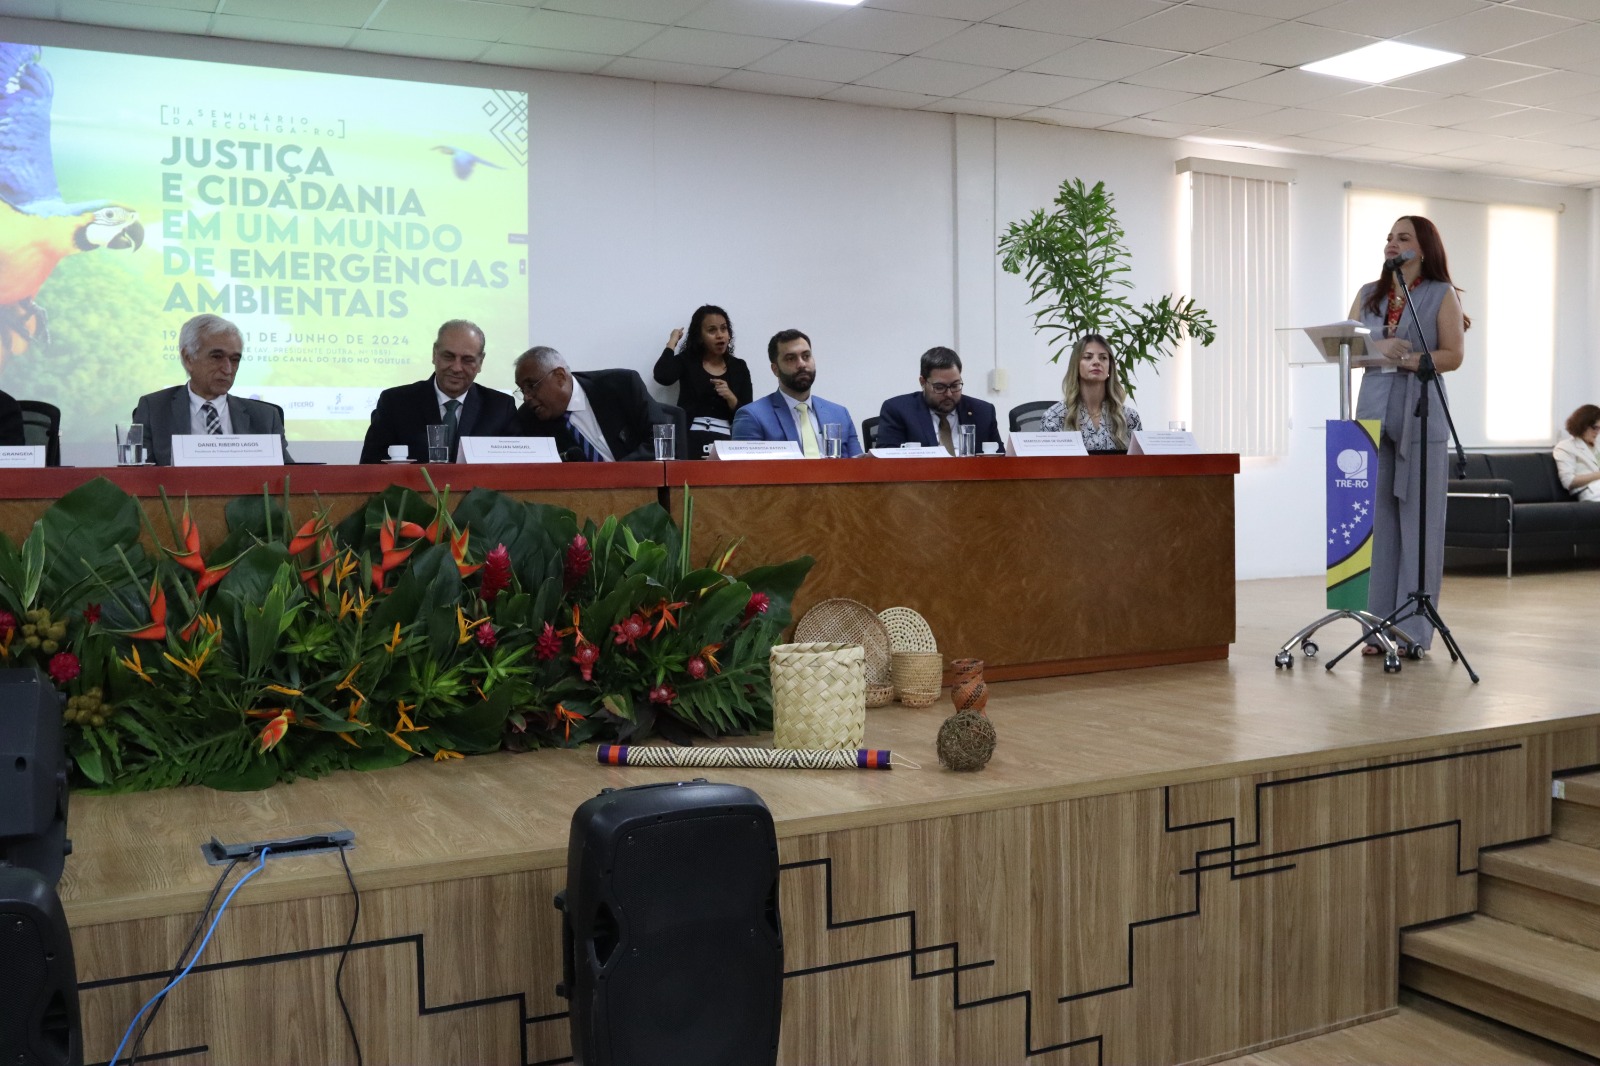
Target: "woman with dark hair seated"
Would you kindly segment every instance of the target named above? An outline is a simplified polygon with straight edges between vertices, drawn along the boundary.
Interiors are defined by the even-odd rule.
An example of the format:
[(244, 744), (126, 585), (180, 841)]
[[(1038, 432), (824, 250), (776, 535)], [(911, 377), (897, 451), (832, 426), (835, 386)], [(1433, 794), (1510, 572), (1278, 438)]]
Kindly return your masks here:
[(1554, 446), (1553, 453), (1561, 482), (1567, 490), (1580, 500), (1593, 501), (1600, 500), (1600, 456), (1597, 456), (1595, 445), (1600, 432), (1600, 406), (1588, 404), (1578, 407), (1566, 421), (1565, 427), (1569, 436)]
[(1108, 341), (1100, 335), (1090, 334), (1079, 339), (1073, 347), (1062, 386), (1064, 399), (1045, 410), (1039, 429), (1044, 432), (1081, 431), (1086, 449), (1092, 452), (1127, 451), (1132, 431), (1143, 429), (1138, 412), (1127, 400)]
[(747, 364), (734, 355), (734, 337), (730, 318), (722, 308), (705, 304), (694, 312), (687, 331), (675, 328), (653, 371), (655, 380), (662, 385), (680, 384), (677, 405), (684, 409), (690, 420), (688, 437), (690, 458), (704, 458), (714, 441), (731, 439), (731, 422), (736, 409), (752, 401), (753, 387)]

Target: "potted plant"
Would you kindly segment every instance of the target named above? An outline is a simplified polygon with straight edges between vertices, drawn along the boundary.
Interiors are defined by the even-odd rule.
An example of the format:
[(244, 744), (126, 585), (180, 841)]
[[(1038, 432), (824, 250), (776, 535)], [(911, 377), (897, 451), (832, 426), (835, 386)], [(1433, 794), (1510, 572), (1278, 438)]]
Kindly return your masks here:
[(1135, 392), (1134, 371), (1141, 362), (1156, 366), (1160, 357), (1187, 336), (1208, 347), (1215, 339), (1215, 323), (1193, 300), (1168, 294), (1135, 308), (1119, 289), (1131, 288), (1129, 253), (1122, 243), (1125, 234), (1117, 219), (1112, 195), (1101, 181), (1090, 188), (1080, 179), (1067, 179), (1060, 184), (1053, 212), (1040, 208), (1024, 220), (1011, 223), (998, 243), (1004, 271), (1024, 276), (1029, 286), (1035, 331), (1051, 335), (1052, 362), (1058, 362), (1081, 335), (1096, 333), (1106, 337), (1117, 357), (1118, 374), (1128, 394)]

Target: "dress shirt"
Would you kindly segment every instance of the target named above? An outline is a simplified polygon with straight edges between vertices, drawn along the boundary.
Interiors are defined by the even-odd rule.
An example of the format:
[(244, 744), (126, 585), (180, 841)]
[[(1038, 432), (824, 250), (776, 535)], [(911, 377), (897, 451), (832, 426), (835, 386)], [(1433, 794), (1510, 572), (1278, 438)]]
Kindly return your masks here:
[(1576, 475), (1600, 471), (1600, 458), (1595, 449), (1581, 439), (1568, 436), (1554, 446), (1553, 452), (1561, 485), (1579, 499), (1587, 501), (1600, 500), (1600, 480), (1591, 481), (1575, 490), (1570, 484)]
[(451, 397), (441, 391), (435, 377), (433, 384), (440, 420), (438, 424), (444, 424), (449, 416), (444, 404), (451, 400), (458, 401), (457, 415), (458, 421), (463, 412), (466, 393), (459, 397)]
[(600, 455), (603, 461), (616, 461), (613, 454), (582, 386), (574, 376), (571, 397), (568, 404), (567, 413), (576, 427)]
[(807, 400), (798, 400), (780, 388), (779, 394), (787, 405), (796, 429), (798, 440), (803, 441), (804, 437), (800, 430), (800, 419), (796, 409), (801, 402), (806, 404), (807, 414), (813, 426), (819, 450), (822, 446), (824, 434), (815, 409), (808, 396)]
[(222, 395), (210, 401), (198, 396), (190, 386), (186, 386), (191, 415), (190, 432), (197, 435), (207, 435), (209, 431), (206, 424), (206, 417), (202, 408), (205, 403), (209, 402), (215, 410), (220, 421), (222, 434), (229, 435), (233, 434), (227, 394)]
[(952, 442), (959, 439), (959, 406), (942, 416), (938, 411), (932, 408), (928, 408), (928, 412), (931, 418), (936, 442), (939, 437), (939, 426), (941, 419), (949, 425)]

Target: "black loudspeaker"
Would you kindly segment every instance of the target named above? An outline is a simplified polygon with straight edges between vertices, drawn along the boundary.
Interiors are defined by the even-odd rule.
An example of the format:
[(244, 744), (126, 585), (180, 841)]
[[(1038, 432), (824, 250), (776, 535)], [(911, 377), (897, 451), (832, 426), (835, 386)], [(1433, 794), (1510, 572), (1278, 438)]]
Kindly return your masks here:
[(565, 981), (556, 992), (569, 999), (574, 1062), (580, 1066), (754, 1066), (776, 1062), (781, 1016), (783, 949), (778, 900), (777, 844), (771, 814), (757, 794), (744, 787), (698, 781), (606, 790), (574, 812), (569, 842), (567, 889), (555, 898), (565, 917)]
[(75, 964), (66, 920), (58, 897), (53, 888), (35, 871), (0, 865), (0, 1063), (15, 1066), (82, 1066), (83, 1056)]
[(59, 882), (71, 844), (66, 838), (68, 796), (63, 739), (61, 698), (40, 670), (0, 668), (0, 862), (36, 870), (50, 886)]

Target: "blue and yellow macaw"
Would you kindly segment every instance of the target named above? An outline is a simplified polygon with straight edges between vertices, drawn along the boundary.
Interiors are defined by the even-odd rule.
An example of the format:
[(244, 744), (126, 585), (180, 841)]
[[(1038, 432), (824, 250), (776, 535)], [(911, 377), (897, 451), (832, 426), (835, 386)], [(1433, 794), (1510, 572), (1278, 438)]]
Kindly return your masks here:
[(71, 254), (98, 249), (136, 250), (143, 244), (144, 230), (134, 209), (104, 200), (69, 204), (62, 201), (53, 166), (50, 121), (54, 82), (46, 69), (39, 65), (40, 49), (33, 45), (0, 42), (0, 364), (28, 350), (35, 342), (48, 342), (46, 314), (34, 299), (60, 260)]

